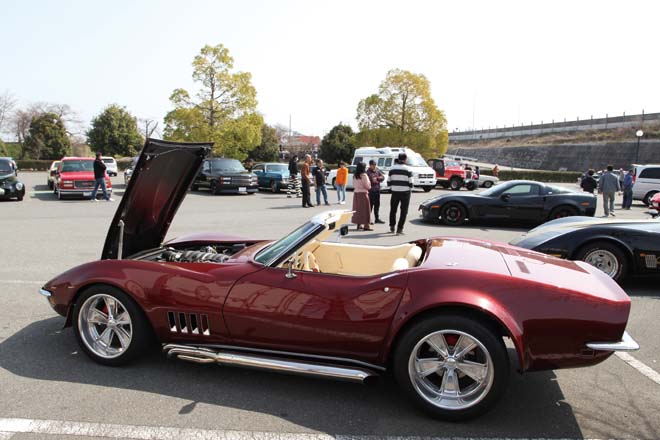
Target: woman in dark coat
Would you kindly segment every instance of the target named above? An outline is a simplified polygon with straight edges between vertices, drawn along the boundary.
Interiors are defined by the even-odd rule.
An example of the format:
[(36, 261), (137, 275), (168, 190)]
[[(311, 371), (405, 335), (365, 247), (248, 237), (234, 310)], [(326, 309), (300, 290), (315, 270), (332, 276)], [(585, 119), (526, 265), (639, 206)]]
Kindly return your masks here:
[(354, 193), (353, 194), (353, 207), (354, 213), (352, 219), (352, 223), (357, 224), (358, 231), (363, 226), (365, 231), (370, 231), (370, 216), (371, 211), (368, 193), (371, 186), (369, 179), (366, 173), (366, 166), (364, 162), (357, 163), (357, 165), (353, 180)]

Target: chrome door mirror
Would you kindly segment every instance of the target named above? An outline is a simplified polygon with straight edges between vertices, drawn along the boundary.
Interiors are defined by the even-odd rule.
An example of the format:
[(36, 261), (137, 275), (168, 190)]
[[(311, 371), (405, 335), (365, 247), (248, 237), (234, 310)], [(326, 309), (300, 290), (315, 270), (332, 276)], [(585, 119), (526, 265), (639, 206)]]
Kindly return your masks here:
[(287, 261), (287, 271), (286, 275), (285, 275), (287, 279), (292, 279), (297, 277), (293, 270), (294, 260), (295, 259), (292, 255)]

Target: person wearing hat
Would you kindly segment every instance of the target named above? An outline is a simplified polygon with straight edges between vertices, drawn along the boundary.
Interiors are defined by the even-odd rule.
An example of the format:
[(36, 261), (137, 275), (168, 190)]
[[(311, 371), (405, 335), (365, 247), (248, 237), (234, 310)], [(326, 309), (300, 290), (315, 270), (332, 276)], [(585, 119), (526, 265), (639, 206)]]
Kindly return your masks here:
[[(390, 210), (390, 219), (389, 217), (390, 232), (394, 233), (396, 225), (396, 234), (403, 234), (403, 230), (410, 202), (411, 194), (413, 187), (413, 182), (412, 171), (406, 166), (407, 156), (405, 153), (400, 153), (396, 162), (389, 171), (388, 176), (388, 185), (391, 191)], [(397, 226), (396, 216), (400, 205), (400, 214)]]

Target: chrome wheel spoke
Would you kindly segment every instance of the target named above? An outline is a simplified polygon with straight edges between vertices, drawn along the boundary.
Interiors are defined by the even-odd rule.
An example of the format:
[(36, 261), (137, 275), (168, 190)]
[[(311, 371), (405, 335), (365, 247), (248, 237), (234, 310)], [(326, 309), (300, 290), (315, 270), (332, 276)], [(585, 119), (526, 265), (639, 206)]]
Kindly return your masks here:
[(430, 358), (426, 359), (418, 359), (416, 369), (417, 367), (417, 372), (420, 377), (425, 377), (442, 369), (444, 362), (434, 358)]
[(97, 342), (101, 342), (102, 343), (107, 347), (109, 347), (112, 339), (113, 330), (108, 327), (106, 327), (103, 331), (96, 339)]
[(116, 327), (115, 330), (115, 334), (117, 335), (122, 349), (126, 349), (128, 346), (130, 342), (131, 337), (129, 333), (124, 329), (121, 327)]
[(469, 336), (461, 335), (458, 340), (454, 347), (453, 352), (453, 356), (457, 359), (462, 359), (471, 351), (477, 347), (476, 342), (471, 338)]
[(447, 358), (449, 356), (448, 351), (448, 347), (444, 336), (441, 332), (437, 334), (432, 336), (426, 339), (426, 343), (443, 358)]
[(469, 361), (462, 361), (457, 363), (456, 368), (463, 373), (468, 376), (476, 382), (481, 383), (484, 379), (488, 371), (488, 367), (487, 365)]
[(458, 379), (455, 369), (452, 368), (445, 371), (445, 373), (443, 376), (439, 391), (441, 398), (447, 397), (451, 397), (455, 398), (458, 397), (460, 390)]
[(115, 299), (107, 296), (103, 298), (107, 308), (108, 317), (114, 319), (117, 313), (116, 306), (117, 308), (117, 303)]
[(108, 320), (108, 316), (101, 311), (97, 309), (94, 308), (90, 310), (90, 315), (87, 320), (90, 323), (96, 324), (107, 325)]
[(127, 311), (123, 311), (120, 315), (115, 318), (115, 321), (117, 325), (127, 325), (131, 324), (130, 317)]

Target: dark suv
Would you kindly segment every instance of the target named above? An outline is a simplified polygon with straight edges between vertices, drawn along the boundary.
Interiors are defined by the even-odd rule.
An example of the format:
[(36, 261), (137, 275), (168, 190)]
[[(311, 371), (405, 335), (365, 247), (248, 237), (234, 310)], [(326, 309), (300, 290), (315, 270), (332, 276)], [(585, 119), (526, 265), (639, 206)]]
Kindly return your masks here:
[(195, 191), (204, 188), (210, 190), (212, 194), (243, 194), (254, 193), (258, 191), (258, 179), (256, 175), (247, 171), (239, 161), (235, 159), (218, 158), (204, 159), (202, 167), (191, 186), (191, 190)]

